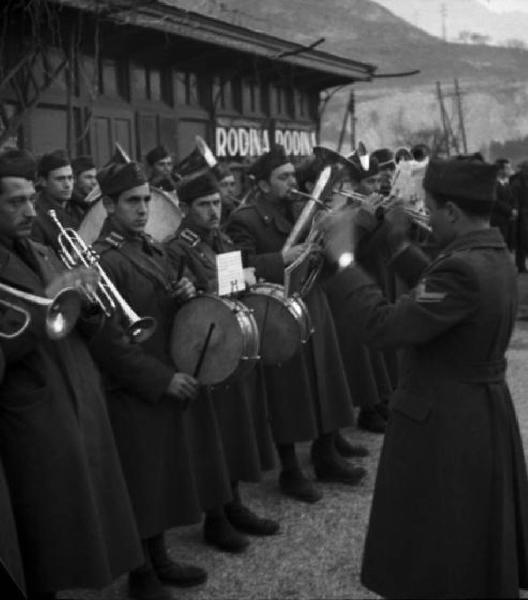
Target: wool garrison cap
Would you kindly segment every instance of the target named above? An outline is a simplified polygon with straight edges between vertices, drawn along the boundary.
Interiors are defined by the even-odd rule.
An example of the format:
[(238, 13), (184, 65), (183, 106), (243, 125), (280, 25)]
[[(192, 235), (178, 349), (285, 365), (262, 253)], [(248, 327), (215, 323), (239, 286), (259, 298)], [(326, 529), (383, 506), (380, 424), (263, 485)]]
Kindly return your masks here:
[(180, 181), (177, 187), (178, 199), (182, 202), (189, 204), (198, 198), (212, 195), (219, 192), (218, 187), (218, 181), (208, 168)]
[(92, 157), (87, 155), (83, 155), (76, 158), (71, 161), (71, 164), (74, 174), (77, 175), (86, 171), (91, 170), (96, 168)]
[(29, 152), (22, 150), (11, 149), (5, 151), (0, 154), (0, 178), (5, 177), (16, 177), (30, 180), (34, 180), (36, 175), (37, 165), (35, 159)]
[(252, 164), (248, 170), (248, 174), (254, 176), (256, 181), (265, 180), (269, 178), (273, 170), (283, 165), (291, 162), (286, 153), (284, 146), (276, 144), (266, 153), (261, 156)]
[(496, 182), (498, 167), (478, 160), (442, 159), (432, 159), (427, 168), (423, 184), (425, 190), (434, 195), (436, 194), (453, 200), (462, 207), (474, 210), (487, 205), (491, 206), (495, 199)]
[(394, 153), (390, 149), (386, 148), (382, 148), (374, 151), (371, 155), (371, 159), (374, 158), (377, 160), (380, 169), (384, 168), (395, 167)]
[(97, 173), (97, 179), (100, 187), (103, 194), (110, 196), (116, 196), (130, 189), (147, 183), (147, 179), (142, 167), (139, 163), (133, 161), (128, 163), (112, 163), (106, 166)]
[(169, 152), (165, 146), (160, 145), (154, 148), (147, 153), (145, 158), (148, 164), (152, 166), (157, 162), (166, 158), (170, 156)]
[(50, 172), (63, 167), (72, 165), (70, 159), (65, 150), (57, 150), (43, 155), (40, 160), (38, 166), (38, 175), (42, 177), (47, 177)]

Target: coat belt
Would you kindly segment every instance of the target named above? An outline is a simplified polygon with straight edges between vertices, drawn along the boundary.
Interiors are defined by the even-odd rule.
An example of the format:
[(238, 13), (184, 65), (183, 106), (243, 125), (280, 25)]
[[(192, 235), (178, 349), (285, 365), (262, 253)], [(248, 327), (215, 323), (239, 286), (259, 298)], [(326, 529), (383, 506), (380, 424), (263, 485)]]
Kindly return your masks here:
[(451, 363), (446, 366), (446, 370), (449, 376), (463, 383), (499, 383), (505, 380), (507, 365), (507, 359), (504, 358), (493, 361), (489, 361), (477, 363), (463, 363), (455, 365)]

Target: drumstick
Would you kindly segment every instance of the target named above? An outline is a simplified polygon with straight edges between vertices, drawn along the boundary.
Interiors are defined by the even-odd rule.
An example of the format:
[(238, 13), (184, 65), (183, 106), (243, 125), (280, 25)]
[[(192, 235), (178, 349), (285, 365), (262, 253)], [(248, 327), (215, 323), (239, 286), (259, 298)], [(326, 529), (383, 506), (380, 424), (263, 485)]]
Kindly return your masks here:
[(211, 337), (216, 324), (213, 321), (210, 325), (202, 348), (195, 368), (192, 376), (196, 379), (199, 377), (199, 374), (202, 367), (206, 352), (210, 343)]
[(260, 347), (260, 355), (264, 354), (263, 353), (263, 349), (265, 336), (264, 337), (265, 331), (265, 329), (267, 322), (270, 301), (268, 297), (266, 297), (265, 311), (264, 312), (262, 324), (262, 331)]

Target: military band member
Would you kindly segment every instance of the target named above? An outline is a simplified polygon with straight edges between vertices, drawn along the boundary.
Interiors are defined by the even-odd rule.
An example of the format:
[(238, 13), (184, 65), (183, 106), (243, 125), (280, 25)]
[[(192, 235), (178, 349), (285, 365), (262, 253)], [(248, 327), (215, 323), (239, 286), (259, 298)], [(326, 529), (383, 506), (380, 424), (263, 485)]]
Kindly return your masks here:
[(228, 220), (230, 215), (238, 206), (240, 202), (236, 195), (237, 188), (237, 184), (235, 176), (231, 169), (227, 165), (219, 164), (215, 169), (218, 180), (218, 187), (221, 199), (221, 216), (222, 224), (225, 224)]
[[(239, 381), (209, 389), (218, 418), (233, 491), (233, 501), (207, 514), (204, 530), (206, 540), (223, 549), (234, 551), (245, 549), (247, 541), (230, 531), (231, 526), (241, 532), (253, 535), (272, 535), (278, 532), (279, 524), (272, 520), (259, 517), (243, 504), (240, 496), (239, 481), (252, 482), (260, 481), (262, 471), (272, 469), (274, 465), (274, 449), (268, 420), (265, 391), (257, 371), (253, 371)], [(194, 276), (197, 289), (216, 294), (218, 289), (216, 262), (216, 255), (236, 250), (234, 244), (220, 229), (221, 215), (223, 208), (218, 182), (208, 170), (182, 181), (178, 188), (179, 201), (186, 207), (186, 215), (174, 237), (168, 240), (166, 248), (176, 265), (183, 259)]]
[(86, 201), (86, 198), (93, 190), (97, 185), (96, 172), (96, 167), (92, 157), (87, 155), (83, 155), (72, 160), (71, 164), (74, 177), (74, 187), (71, 199), (71, 209), (81, 222), (92, 205)]
[(515, 270), (499, 231), (488, 226), (494, 200), (496, 166), (468, 160), (431, 160), (424, 181), (432, 230), (442, 250), (433, 262), (407, 242), (394, 212), (390, 236), (396, 268), (413, 287), (411, 293), (400, 296), (394, 304), (387, 300), (372, 279), (353, 263), (352, 223), (342, 214), (328, 223), (325, 245), (329, 261), (343, 265), (328, 288), (346, 308), (349, 321), (360, 319), (362, 339), (377, 348), (400, 347), (403, 352), (398, 388), (393, 397), (390, 419), (381, 454), (363, 560), (362, 583), (385, 598), (515, 598), (528, 584), (528, 487), (524, 454), (515, 411), (505, 378), (506, 364), (505, 354), (515, 320), (517, 293)]
[(125, 335), (126, 321), (118, 313), (93, 340), (91, 349), (105, 377), (110, 416), (144, 549), (144, 565), (129, 575), (130, 594), (136, 599), (163, 599), (171, 597), (161, 584), (187, 586), (202, 583), (206, 578), (206, 571), (196, 566), (174, 562), (169, 558), (163, 534), (168, 528), (200, 522), (203, 511), (230, 501), (231, 492), (215, 415), (207, 397), (197, 397), (198, 382), (189, 375), (177, 372), (170, 357), (170, 335), (178, 299), (189, 298), (194, 292), (194, 287), (185, 279), (178, 280), (178, 273), (171, 267), (164, 249), (144, 232), (149, 216), (150, 189), (140, 165), (132, 162), (125, 164), (111, 164), (97, 174), (108, 216), (95, 247), (100, 256), (102, 267), (137, 314), (152, 316), (158, 324), (154, 334), (141, 344), (132, 344)]
[[(315, 330), (310, 340), (297, 355), (283, 365), (265, 368), (268, 395), (272, 428), (282, 465), (279, 483), (284, 493), (300, 500), (314, 502), (321, 498), (321, 493), (303, 473), (296, 457), (295, 442), (314, 440), (311, 453), (316, 476), (321, 481), (339, 482), (356, 485), (365, 475), (364, 468), (351, 466), (338, 452), (335, 446), (335, 436), (339, 428), (353, 424), (352, 402), (341, 359), (332, 317), (324, 294), (316, 284), (306, 300)], [(281, 284), (284, 279), (284, 268), (297, 258), (305, 248), (302, 243), (285, 252), (281, 251), (296, 218), (290, 212), (290, 191), (296, 184), (294, 167), (286, 155), (282, 146), (277, 146), (256, 161), (251, 170), (257, 182), (259, 190), (251, 203), (234, 211), (226, 231), (243, 253), (245, 265), (255, 267), (257, 277)]]
[[(74, 588), (95, 588), (107, 586), (119, 575), (141, 564), (141, 549), (130, 502), (117, 454), (98, 372), (79, 332), (75, 330), (62, 340), (51, 341), (45, 333), (42, 310), (25, 304), (32, 317), (28, 328), (15, 339), (0, 341), (7, 362), (4, 378), (0, 385), (0, 450), (12, 501), (19, 537), (29, 598), (54, 598), (57, 591)], [(30, 155), (19, 151), (10, 151), (0, 156), (0, 279), (3, 283), (43, 297), (52, 297), (65, 286), (94, 285), (98, 280), (92, 271), (77, 270), (63, 273), (63, 267), (50, 249), (28, 239), (35, 216), (34, 202), (35, 192), (33, 183), (36, 166)]]
[(70, 159), (65, 151), (58, 150), (42, 156), (38, 164), (38, 182), (41, 189), (36, 199), (36, 217), (33, 222), (31, 237), (36, 241), (51, 247), (56, 251), (58, 250), (58, 238), (57, 225), (49, 218), (48, 211), (52, 209), (56, 211), (57, 216), (64, 227), (79, 228), (82, 218), (78, 211), (71, 201), (74, 183), (73, 178), (73, 172)]
[(146, 162), (150, 169), (149, 183), (154, 186), (159, 188), (167, 192), (173, 192), (176, 186), (176, 182), (173, 177), (173, 168), (174, 164), (172, 156), (165, 146), (161, 145), (154, 148), (147, 153), (145, 157)]

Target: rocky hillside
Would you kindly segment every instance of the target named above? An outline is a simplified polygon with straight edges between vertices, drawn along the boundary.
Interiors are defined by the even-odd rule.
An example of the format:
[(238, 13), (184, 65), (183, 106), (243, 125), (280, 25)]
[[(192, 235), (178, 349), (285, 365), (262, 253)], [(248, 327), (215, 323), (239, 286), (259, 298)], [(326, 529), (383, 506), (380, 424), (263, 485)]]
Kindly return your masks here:
[[(302, 43), (310, 43), (324, 36), (325, 42), (319, 49), (377, 65), (379, 74), (420, 69), (420, 75), (399, 79), (379, 79), (373, 82), (355, 86), (357, 113), (357, 139), (365, 139), (370, 149), (384, 145), (395, 146), (414, 140), (424, 132), (440, 127), (440, 114), (435, 85), (440, 80), (448, 92), (452, 90), (453, 78), (459, 78), (463, 96), (464, 116), (470, 150), (486, 150), (492, 140), (503, 141), (525, 137), (528, 133), (528, 51), (486, 46), (446, 43), (407, 22), (372, 0), (202, 0), (160, 0), (167, 3), (253, 29), (263, 31)], [(336, 145), (349, 91), (336, 94), (328, 105), (322, 117), (322, 138), (327, 144)], [(454, 115), (452, 98), (447, 100), (447, 111)], [(459, 0), (464, 4), (474, 0)]]

